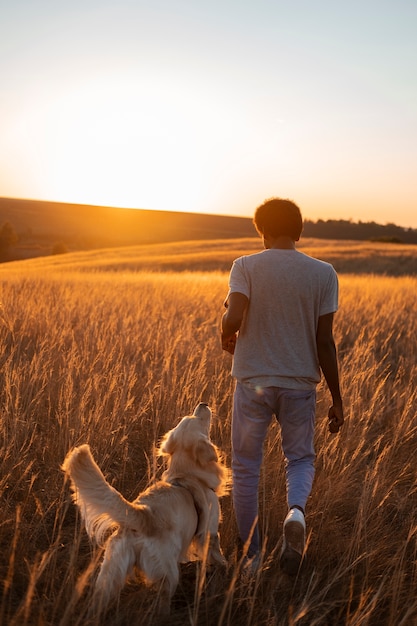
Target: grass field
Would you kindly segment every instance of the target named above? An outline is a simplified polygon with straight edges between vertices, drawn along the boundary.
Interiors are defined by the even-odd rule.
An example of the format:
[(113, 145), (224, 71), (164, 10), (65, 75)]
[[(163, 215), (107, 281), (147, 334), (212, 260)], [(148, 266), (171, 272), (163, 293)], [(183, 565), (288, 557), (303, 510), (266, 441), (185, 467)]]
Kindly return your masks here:
[[(74, 254), (0, 265), (0, 409), (1, 413), (0, 512), (0, 624), (58, 626), (99, 624), (88, 620), (90, 563), (95, 555), (70, 499), (60, 466), (69, 448), (87, 441), (107, 478), (128, 498), (133, 498), (163, 471), (154, 451), (160, 437), (201, 400), (208, 402), (214, 411), (212, 438), (230, 462), (230, 424), (233, 383), (230, 376), (231, 357), (220, 350), (219, 325), (228, 280), (224, 266), (237, 254), (254, 251), (254, 240), (187, 245), (187, 255), (179, 244)], [(184, 565), (169, 624), (229, 625), (379, 625), (406, 626), (417, 624), (417, 477), (415, 463), (417, 444), (417, 276), (384, 276), (380, 269), (387, 256), (395, 274), (395, 255), (406, 255), (411, 269), (417, 258), (416, 247), (394, 248), (309, 242), (305, 250), (322, 258), (336, 259), (340, 274), (341, 300), (335, 323), (347, 419), (340, 436), (327, 433), (325, 418), (330, 399), (324, 385), (319, 386), (317, 412), (317, 473), (308, 511), (308, 559), (296, 581), (281, 574), (276, 556), (286, 509), (285, 484), (278, 429), (273, 423), (266, 444), (261, 493), (261, 524), (264, 541), (264, 562), (259, 577), (249, 584), (239, 577), (236, 529), (229, 495), (222, 499), (221, 543), (229, 564), (225, 580), (210, 579), (202, 591), (199, 584), (201, 573), (197, 564)], [(123, 593), (119, 605), (111, 608), (99, 625), (157, 624), (154, 592), (132, 584)]]

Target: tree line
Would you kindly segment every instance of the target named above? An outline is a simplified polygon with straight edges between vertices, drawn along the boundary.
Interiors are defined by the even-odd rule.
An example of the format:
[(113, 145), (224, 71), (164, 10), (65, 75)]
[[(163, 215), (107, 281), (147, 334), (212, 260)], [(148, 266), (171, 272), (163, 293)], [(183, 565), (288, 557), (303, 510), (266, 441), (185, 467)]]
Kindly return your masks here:
[(19, 238), (13, 226), (8, 222), (4, 222), (0, 228), (0, 261), (9, 260), (10, 252), (13, 247), (19, 242)]
[(354, 240), (377, 241), (397, 243), (417, 243), (417, 229), (407, 228), (401, 227), (391, 223), (384, 225), (379, 224), (373, 221), (369, 222), (354, 222), (351, 220), (324, 220), (320, 219), (315, 222), (306, 219), (304, 223), (303, 236), (316, 238), (344, 240)]
[[(13, 225), (8, 220), (0, 226), (0, 262), (4, 262), (14, 260), (16, 257), (13, 252), (19, 242), (20, 242), (21, 238), (16, 231)], [(62, 242), (58, 242), (51, 248), (51, 254), (61, 254), (69, 251), (66, 244)]]

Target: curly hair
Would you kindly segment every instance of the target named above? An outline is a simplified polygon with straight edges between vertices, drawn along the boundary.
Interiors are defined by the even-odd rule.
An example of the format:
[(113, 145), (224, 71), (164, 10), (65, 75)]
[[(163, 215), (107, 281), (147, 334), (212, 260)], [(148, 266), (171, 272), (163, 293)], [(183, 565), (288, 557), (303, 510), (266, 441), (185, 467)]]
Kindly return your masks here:
[(297, 242), (300, 238), (303, 227), (303, 222), (301, 212), (299, 208), (295, 203), (288, 199), (274, 198), (270, 198), (262, 203), (256, 210), (253, 221), (256, 229), (261, 236), (268, 235), (272, 237), (287, 236)]

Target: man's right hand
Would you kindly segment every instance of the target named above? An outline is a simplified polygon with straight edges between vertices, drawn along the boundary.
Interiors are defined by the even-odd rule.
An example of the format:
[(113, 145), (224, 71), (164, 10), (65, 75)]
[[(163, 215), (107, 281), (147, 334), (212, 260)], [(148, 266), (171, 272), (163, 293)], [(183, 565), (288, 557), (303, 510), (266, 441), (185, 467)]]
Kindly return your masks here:
[(226, 337), (222, 336), (222, 349), (228, 352), (233, 355), (234, 354), (237, 337), (237, 333), (234, 333), (236, 334)]

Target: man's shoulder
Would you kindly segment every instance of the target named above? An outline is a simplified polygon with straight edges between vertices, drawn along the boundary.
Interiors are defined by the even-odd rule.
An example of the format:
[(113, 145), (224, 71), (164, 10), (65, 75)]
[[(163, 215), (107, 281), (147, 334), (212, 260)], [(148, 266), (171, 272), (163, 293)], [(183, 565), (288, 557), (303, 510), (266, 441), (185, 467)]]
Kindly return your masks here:
[(298, 250), (297, 251), (299, 256), (298, 258), (302, 260), (305, 264), (323, 271), (324, 272), (332, 273), (335, 272), (334, 268), (332, 264), (328, 262), (306, 254)]
[(234, 260), (233, 264), (240, 265), (242, 266), (255, 261), (260, 258), (263, 253), (264, 255), (264, 250), (245, 255), (243, 255), (239, 257)]
[[(318, 274), (336, 274), (334, 267), (330, 263), (306, 254), (298, 249), (294, 250), (278, 250), (282, 253), (279, 257), (281, 265), (287, 268), (294, 267), (298, 267), (308, 272), (312, 272)], [(236, 265), (243, 269), (251, 270), (255, 266), (264, 266), (275, 265), (277, 261), (276, 256), (272, 250), (262, 250), (257, 252), (241, 256), (235, 259), (233, 265)]]

